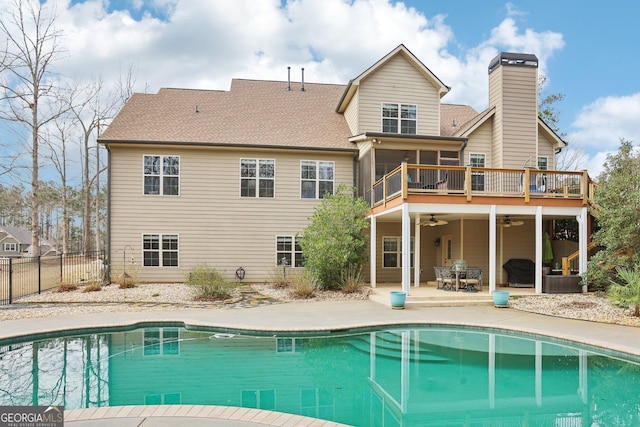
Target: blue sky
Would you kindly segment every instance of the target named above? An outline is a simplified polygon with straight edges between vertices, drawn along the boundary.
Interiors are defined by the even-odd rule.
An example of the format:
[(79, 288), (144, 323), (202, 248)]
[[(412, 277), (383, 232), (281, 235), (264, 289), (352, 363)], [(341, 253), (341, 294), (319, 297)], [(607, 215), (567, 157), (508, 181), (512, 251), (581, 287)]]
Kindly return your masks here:
[(232, 78), (286, 80), (286, 67), (291, 65), (293, 80), (299, 80), (299, 68), (305, 67), (305, 81), (312, 82), (346, 83), (402, 42), (452, 89), (442, 102), (470, 104), (479, 111), (487, 107), (487, 67), (491, 58), (501, 51), (517, 51), (536, 54), (540, 60), (540, 71), (548, 77), (547, 92), (564, 94), (565, 99), (556, 106), (560, 112), (560, 127), (572, 149), (579, 155), (575, 169), (588, 169), (594, 179), (600, 173), (606, 154), (617, 151), (620, 138), (640, 142), (640, 55), (636, 54), (640, 41), (636, 20), (640, 13), (640, 6), (632, 1), (587, 2), (574, 0), (549, 1), (448, 0), (418, 1), (364, 0), (228, 0), (47, 0), (45, 5), (55, 7), (64, 36), (65, 57), (56, 63), (60, 75), (82, 81), (98, 77), (113, 85), (126, 68), (133, 66), (136, 71), (136, 90), (154, 93), (161, 87), (184, 87), (227, 90)]

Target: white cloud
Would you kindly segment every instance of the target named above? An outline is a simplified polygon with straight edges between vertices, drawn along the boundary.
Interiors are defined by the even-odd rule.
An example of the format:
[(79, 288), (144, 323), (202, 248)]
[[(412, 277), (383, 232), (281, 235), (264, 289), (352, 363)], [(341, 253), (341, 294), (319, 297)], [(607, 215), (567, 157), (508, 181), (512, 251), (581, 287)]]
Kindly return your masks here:
[(611, 150), (615, 151), (618, 147), (621, 138), (633, 141), (640, 141), (640, 129), (638, 125), (638, 117), (640, 117), (640, 92), (632, 95), (616, 97), (612, 96), (600, 98), (581, 109), (576, 119), (570, 127), (574, 130), (569, 134), (570, 138), (585, 148)]
[(565, 44), (560, 33), (520, 30), (514, 17), (522, 14), (509, 7), (509, 16), (491, 32), (491, 36), (461, 58), (452, 55), (448, 49), (455, 40), (452, 28), (446, 24), (446, 16), (426, 17), (422, 12), (388, 0), (324, 0), (291, 0), (283, 5), (280, 0), (241, 0), (230, 2), (183, 0), (156, 0), (137, 21), (126, 11), (107, 12), (105, 0), (88, 0), (70, 5), (70, 0), (48, 0), (57, 5), (69, 58), (63, 66), (65, 75), (90, 76), (100, 75), (106, 80), (115, 78), (132, 63), (137, 67), (139, 88), (154, 92), (165, 86), (219, 89), (227, 89), (232, 78), (286, 80), (286, 66), (292, 66), (292, 79), (300, 80), (300, 67), (305, 67), (305, 79), (310, 82), (346, 83), (402, 42), (453, 90), (443, 101), (470, 104), (479, 110), (487, 107), (487, 68), (490, 61), (499, 51), (524, 51), (538, 54), (543, 70), (545, 61)]

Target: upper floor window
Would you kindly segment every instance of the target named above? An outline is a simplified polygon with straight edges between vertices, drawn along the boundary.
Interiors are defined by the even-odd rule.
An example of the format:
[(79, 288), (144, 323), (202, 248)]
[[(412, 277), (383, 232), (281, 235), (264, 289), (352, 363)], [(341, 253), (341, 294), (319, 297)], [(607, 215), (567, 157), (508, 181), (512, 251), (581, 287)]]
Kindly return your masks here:
[(3, 251), (8, 252), (16, 252), (17, 250), (17, 244), (15, 243), (3, 243)]
[(545, 156), (541, 156), (537, 158), (537, 166), (539, 170), (548, 170), (548, 157)]
[(417, 134), (417, 106), (412, 104), (382, 103), (382, 132), (387, 133), (413, 134)]
[(327, 194), (333, 194), (334, 182), (334, 162), (330, 161), (313, 161), (303, 160), (301, 163), (301, 198), (323, 198)]
[[(485, 173), (478, 171), (473, 171), (471, 178), (471, 189), (474, 191), (484, 191), (485, 187)], [(486, 159), (486, 155), (483, 153), (469, 153), (469, 166), (474, 167), (481, 168), (485, 168)]]
[(143, 266), (149, 266), (178, 267), (178, 235), (163, 234), (145, 234), (143, 237)]
[(241, 197), (252, 197), (273, 198), (275, 185), (275, 160), (269, 159), (245, 159), (240, 159), (241, 165)]
[(145, 155), (143, 168), (144, 182), (144, 194), (151, 195), (179, 195), (180, 165), (180, 160), (179, 156), (171, 156)]

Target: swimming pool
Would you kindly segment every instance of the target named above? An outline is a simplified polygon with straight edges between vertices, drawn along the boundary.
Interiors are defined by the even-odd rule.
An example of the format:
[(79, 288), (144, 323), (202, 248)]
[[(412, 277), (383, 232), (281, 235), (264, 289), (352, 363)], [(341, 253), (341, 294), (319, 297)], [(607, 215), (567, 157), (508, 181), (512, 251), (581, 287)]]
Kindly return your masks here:
[(324, 334), (255, 334), (184, 328), (173, 323), (137, 329), (93, 331), (89, 334), (57, 337), (33, 342), (0, 342), (0, 405), (64, 405), (68, 409), (103, 406), (169, 404), (227, 405), (273, 410), (326, 419), (359, 426), (498, 425), (611, 426), (640, 425), (640, 363), (628, 358), (537, 336), (512, 334), (496, 330), (448, 327), (409, 327), (344, 331)]

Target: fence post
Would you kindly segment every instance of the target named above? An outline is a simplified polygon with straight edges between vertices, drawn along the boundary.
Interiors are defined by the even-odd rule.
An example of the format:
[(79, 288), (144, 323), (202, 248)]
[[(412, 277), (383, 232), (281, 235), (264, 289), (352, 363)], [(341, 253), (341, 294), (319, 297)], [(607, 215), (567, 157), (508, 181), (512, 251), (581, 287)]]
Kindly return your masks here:
[(41, 294), (41, 257), (39, 254), (38, 259), (38, 294)]
[(62, 284), (63, 278), (63, 259), (64, 253), (62, 253), (59, 255), (60, 265), (60, 276), (59, 283)]
[(13, 276), (13, 272), (12, 259), (14, 259), (10, 257), (9, 260), (9, 304), (12, 304)]

